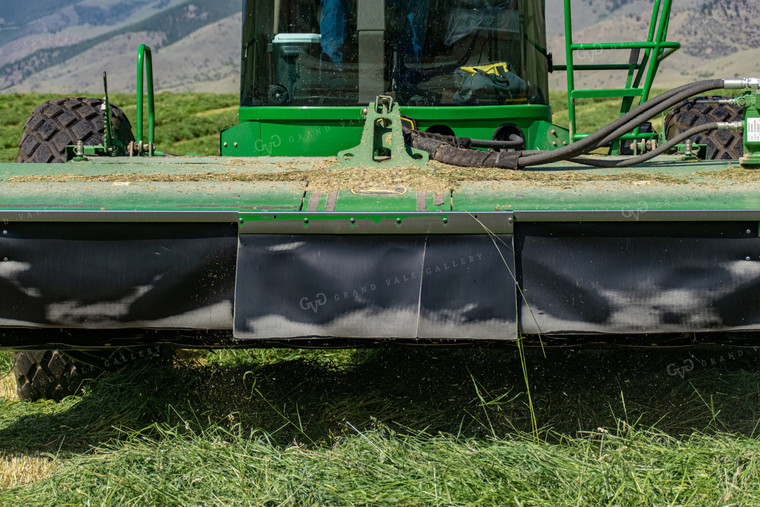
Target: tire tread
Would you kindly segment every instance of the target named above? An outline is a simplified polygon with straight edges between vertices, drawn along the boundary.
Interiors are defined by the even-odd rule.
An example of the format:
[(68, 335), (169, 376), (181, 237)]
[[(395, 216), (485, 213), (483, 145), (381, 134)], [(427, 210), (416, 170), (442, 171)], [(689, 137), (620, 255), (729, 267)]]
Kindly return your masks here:
[[(684, 101), (675, 106), (667, 115), (665, 121), (665, 134), (667, 139), (671, 139), (693, 127), (712, 122), (722, 122), (741, 121), (743, 117), (743, 110), (739, 105), (719, 104), (715, 102), (708, 102), (704, 99), (718, 100), (723, 97), (702, 97)], [(724, 130), (717, 130), (700, 133), (691, 138), (694, 143), (708, 145), (708, 159), (717, 160), (737, 159), (743, 156), (743, 138), (740, 132)]]
[[(104, 123), (100, 109), (103, 103), (102, 99), (73, 97), (50, 100), (40, 105), (32, 112), (25, 125), (20, 142), (16, 161), (20, 163), (56, 163), (65, 162), (65, 146), (76, 145), (80, 140), (86, 145), (104, 144)], [(126, 146), (134, 140), (129, 121), (121, 109), (112, 105), (112, 120), (114, 136)]]

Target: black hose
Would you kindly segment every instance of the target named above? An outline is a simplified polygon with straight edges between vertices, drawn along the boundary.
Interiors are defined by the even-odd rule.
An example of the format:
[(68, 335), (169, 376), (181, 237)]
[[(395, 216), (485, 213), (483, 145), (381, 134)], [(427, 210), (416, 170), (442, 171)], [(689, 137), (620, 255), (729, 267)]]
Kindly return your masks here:
[[(616, 120), (579, 141), (562, 148), (537, 155), (530, 155), (520, 158), (518, 162), (519, 167), (543, 164), (570, 159), (593, 150), (616, 139), (668, 108), (686, 98), (715, 89), (724, 88), (724, 79), (717, 79), (704, 81), (680, 87), (660, 95), (638, 106)], [(651, 116), (647, 114), (657, 110)]]
[[(470, 149), (470, 145), (466, 141), (472, 141), (468, 138), (458, 138), (423, 132), (416, 130), (404, 129), (405, 143), (416, 148), (428, 152), (431, 159), (451, 165), (462, 167), (493, 168), (514, 169), (520, 152), (494, 151), (487, 151)], [(463, 141), (460, 145), (452, 144), (456, 141)]]
[(572, 162), (591, 166), (607, 168), (618, 168), (631, 166), (645, 162), (671, 149), (682, 142), (691, 137), (702, 132), (719, 129), (725, 126), (714, 122), (694, 127), (680, 134), (654, 150), (645, 154), (621, 160), (599, 159), (591, 157), (579, 157), (569, 160)]
[(517, 149), (525, 145), (525, 139), (517, 134), (511, 134), (508, 140), (483, 140), (471, 139), (471, 146), (477, 148), (502, 149)]
[(525, 144), (525, 139), (516, 134), (511, 134), (509, 140), (486, 140), (472, 139), (468, 137), (462, 137), (452, 136), (444, 134), (432, 133), (419, 130), (413, 130), (404, 126), (403, 131), (406, 144), (412, 144), (411, 136), (413, 132), (417, 138), (421, 138), (430, 139), (446, 143), (458, 148), (478, 148), (501, 149), (515, 149), (519, 148)]
[[(511, 136), (509, 141), (488, 141), (430, 133), (404, 128), (405, 143), (430, 153), (431, 159), (452, 165), (464, 167), (483, 167), (515, 169), (566, 160), (577, 160), (581, 163), (603, 167), (623, 167), (640, 163), (651, 158), (677, 144), (669, 143), (649, 154), (649, 158), (639, 160), (635, 156), (628, 165), (617, 165), (627, 161), (601, 161), (579, 157), (611, 142), (634, 129), (650, 119), (685, 99), (711, 90), (724, 88), (725, 83), (724, 79), (715, 79), (684, 85), (659, 95), (638, 106), (619, 118), (581, 140), (559, 149), (550, 151), (537, 151), (487, 152), (469, 149), (475, 147), (502, 149), (515, 149), (517, 140)], [(682, 140), (687, 138), (682, 135), (675, 138)], [(690, 130), (690, 135), (696, 134)], [(614, 165), (600, 165), (604, 163)]]
[(694, 96), (692, 95), (688, 95), (684, 92), (674, 96), (663, 103), (657, 105), (647, 112), (647, 118), (642, 122), (636, 121), (635, 125), (633, 121), (619, 128), (600, 142), (597, 148), (608, 144), (625, 134), (631, 131), (645, 122), (684, 100)]

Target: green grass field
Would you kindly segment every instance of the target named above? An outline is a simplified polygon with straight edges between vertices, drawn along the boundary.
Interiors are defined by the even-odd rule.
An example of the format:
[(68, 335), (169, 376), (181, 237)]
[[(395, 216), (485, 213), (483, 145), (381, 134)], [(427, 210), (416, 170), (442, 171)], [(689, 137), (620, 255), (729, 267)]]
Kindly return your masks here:
[[(336, 351), (269, 350), (204, 352), (136, 362), (87, 384), (83, 395), (56, 402), (18, 402), (11, 376), (12, 356), (0, 353), (0, 505), (549, 505), (760, 505), (760, 349), (753, 347), (711, 347), (688, 344), (672, 349), (605, 347), (526, 348), (525, 359), (533, 412), (529, 405), (520, 353), (516, 346), (439, 348), (405, 347)], [(217, 148), (216, 131), (235, 122), (235, 96), (159, 94), (158, 145), (167, 152), (213, 154)], [(26, 116), (45, 96), (0, 96), (1, 160), (12, 161)], [(615, 103), (593, 103), (586, 114), (590, 126), (615, 116)], [(115, 96), (133, 121), (135, 108), (127, 96)], [(558, 116), (562, 114), (563, 96), (552, 96)], [(532, 431), (532, 412), (540, 429)]]
[[(219, 150), (219, 130), (237, 124), (237, 95), (231, 94), (189, 93), (182, 94), (160, 93), (156, 95), (156, 145), (163, 151), (182, 155), (186, 154), (217, 155)], [(52, 95), (26, 94), (0, 95), (0, 162), (8, 162), (15, 161), (21, 136), (25, 122), (32, 110), (44, 101), (57, 97)], [(124, 110), (133, 126), (133, 131), (135, 126), (136, 106), (135, 95), (115, 94), (109, 97), (113, 103)]]
[[(237, 124), (238, 95), (232, 94), (188, 93), (159, 93), (156, 97), (156, 144), (161, 151), (177, 154), (217, 155), (219, 150), (219, 130)], [(34, 94), (0, 95), (0, 162), (10, 162), (15, 160), (22, 131), (30, 112), (38, 105), (57, 96)], [(578, 124), (579, 130), (589, 132), (615, 119), (619, 109), (619, 101), (595, 99), (584, 102), (580, 111)], [(555, 116), (554, 121), (557, 125), (566, 126), (568, 122), (566, 93), (551, 92), (550, 99)], [(113, 104), (120, 106), (126, 113), (134, 129), (135, 123), (136, 107), (134, 95), (115, 94), (110, 97)], [(655, 118), (652, 123), (658, 128), (662, 121)]]

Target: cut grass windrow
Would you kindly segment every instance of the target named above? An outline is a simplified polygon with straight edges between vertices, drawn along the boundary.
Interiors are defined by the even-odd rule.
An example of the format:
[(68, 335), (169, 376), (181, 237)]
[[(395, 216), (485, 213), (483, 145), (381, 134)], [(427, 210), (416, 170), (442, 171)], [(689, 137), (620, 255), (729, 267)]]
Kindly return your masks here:
[[(755, 348), (744, 348), (741, 357), (725, 348), (663, 350), (526, 347), (524, 362), (515, 346), (467, 348), (394, 347), (353, 351), (250, 350), (193, 355), (172, 363), (149, 361), (107, 374), (87, 386), (85, 395), (58, 403), (0, 400), (0, 451), (5, 456), (49, 459), (49, 467), (25, 484), (9, 481), (0, 496), (0, 504), (205, 504), (439, 504), (560, 505), (583, 504), (752, 504), (760, 502), (756, 431), (760, 413), (760, 376)], [(523, 365), (529, 370), (536, 419), (541, 426), (536, 440), (526, 402)], [(668, 373), (688, 356), (698, 365), (684, 378)]]

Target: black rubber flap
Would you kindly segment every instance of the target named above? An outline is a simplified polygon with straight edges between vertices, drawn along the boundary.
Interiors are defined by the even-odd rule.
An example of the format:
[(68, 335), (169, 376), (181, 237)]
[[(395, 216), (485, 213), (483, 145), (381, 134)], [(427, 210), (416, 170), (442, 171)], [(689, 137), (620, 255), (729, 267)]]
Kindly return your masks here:
[(539, 224), (523, 226), (515, 241), (519, 254), (519, 270), (525, 301), (521, 300), (521, 331), (527, 334), (543, 333), (559, 334), (582, 333), (625, 334), (723, 331), (735, 330), (750, 331), (760, 330), (760, 243), (756, 223), (637, 223), (633, 224)]
[(0, 327), (43, 327), (113, 329), (119, 328), (230, 329), (232, 322), (237, 229), (234, 224), (100, 223), (10, 223), (3, 226), (0, 238)]
[(493, 339), (515, 340), (517, 336), (514, 261), (511, 235), (411, 236), (387, 235), (266, 235), (244, 234), (239, 237), (235, 306), (235, 337), (241, 339), (265, 339), (313, 337), (360, 338)]

